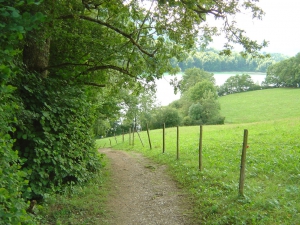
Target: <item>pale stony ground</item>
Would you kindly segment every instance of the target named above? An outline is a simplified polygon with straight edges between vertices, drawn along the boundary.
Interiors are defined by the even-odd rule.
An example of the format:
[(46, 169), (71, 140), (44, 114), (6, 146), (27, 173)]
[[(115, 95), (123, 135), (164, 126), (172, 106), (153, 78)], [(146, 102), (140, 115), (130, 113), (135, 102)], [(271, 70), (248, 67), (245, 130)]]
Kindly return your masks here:
[(110, 162), (111, 177), (110, 192), (108, 199), (108, 213), (109, 217), (107, 223), (113, 225), (188, 225), (192, 224), (188, 217), (190, 210), (190, 204), (187, 197), (166, 172), (166, 166), (156, 164), (137, 153), (119, 151), (108, 149), (100, 149), (99, 151), (107, 156)]

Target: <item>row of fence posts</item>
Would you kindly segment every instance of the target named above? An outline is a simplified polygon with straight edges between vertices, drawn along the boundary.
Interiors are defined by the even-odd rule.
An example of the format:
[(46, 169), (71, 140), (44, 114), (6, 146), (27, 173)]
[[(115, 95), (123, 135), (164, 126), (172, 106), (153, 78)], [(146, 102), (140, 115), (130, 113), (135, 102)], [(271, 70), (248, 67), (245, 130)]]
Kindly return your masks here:
[[(239, 189), (239, 195), (243, 196), (244, 194), (244, 184), (245, 176), (246, 156), (246, 150), (248, 146), (247, 144), (248, 140), (248, 131), (246, 128), (244, 131), (243, 144), (241, 158), (240, 170)], [(202, 143), (203, 131), (203, 127), (204, 126), (200, 125), (199, 146), (199, 171), (202, 171), (203, 167), (202, 162)], [(129, 145), (134, 145), (134, 135), (136, 132), (138, 136), (143, 147), (144, 147), (142, 140), (138, 131), (135, 132), (135, 131), (134, 127), (133, 129), (129, 128)], [(179, 160), (179, 126), (176, 127), (177, 139), (176, 144), (177, 142), (176, 153), (176, 159)], [(163, 135), (162, 139), (163, 143), (162, 152), (164, 155), (165, 151), (165, 124), (163, 124)], [(147, 133), (150, 149), (152, 149), (152, 146), (148, 127), (148, 123), (147, 126)], [(123, 143), (124, 141), (124, 133), (123, 131), (122, 137)], [(111, 141), (109, 138), (110, 144), (110, 146), (112, 146)], [(116, 137), (115, 135), (115, 140), (117, 144), (117, 141)], [(132, 136), (132, 141), (131, 139)]]
[[(129, 145), (134, 145), (134, 140), (135, 130), (133, 127), (132, 131), (130, 127), (129, 129)], [(144, 144), (142, 140), (138, 131), (136, 131), (136, 132), (143, 147), (144, 147)], [(148, 128), (147, 126), (148, 140), (149, 138), (150, 149), (152, 149), (150, 139)], [(124, 131), (122, 134), (122, 139), (124, 143)], [(131, 135), (132, 137), (132, 142), (131, 139)], [(131, 134), (132, 132), (132, 136)], [(116, 142), (117, 144), (117, 141)]]

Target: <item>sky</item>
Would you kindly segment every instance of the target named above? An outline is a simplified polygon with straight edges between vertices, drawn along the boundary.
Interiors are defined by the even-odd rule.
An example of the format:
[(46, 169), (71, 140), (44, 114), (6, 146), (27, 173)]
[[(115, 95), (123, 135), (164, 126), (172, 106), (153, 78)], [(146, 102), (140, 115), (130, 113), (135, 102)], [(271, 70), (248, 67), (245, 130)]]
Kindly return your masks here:
[[(264, 39), (269, 42), (269, 46), (261, 50), (270, 53), (281, 53), (291, 57), (296, 55), (300, 50), (300, 31), (299, 27), (300, 23), (300, 15), (299, 11), (300, 7), (300, 0), (260, 0), (258, 4), (264, 11), (266, 13), (262, 20), (253, 20), (250, 14), (245, 14), (237, 17), (237, 21), (240, 27), (245, 30), (247, 35), (252, 39), (257, 40), (261, 43)], [(222, 47), (222, 39), (218, 38), (211, 46), (218, 49)]]

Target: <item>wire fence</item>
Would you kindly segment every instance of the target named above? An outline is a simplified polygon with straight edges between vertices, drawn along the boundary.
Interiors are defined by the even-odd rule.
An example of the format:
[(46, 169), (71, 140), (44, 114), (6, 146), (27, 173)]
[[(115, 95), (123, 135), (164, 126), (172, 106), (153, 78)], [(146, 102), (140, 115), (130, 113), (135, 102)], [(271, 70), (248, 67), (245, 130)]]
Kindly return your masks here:
[[(248, 146), (248, 129), (244, 129), (243, 141), (236, 143), (241, 145), (241, 150), (242, 148), (241, 155), (240, 167), (239, 190), (239, 195), (244, 196), (244, 191), (246, 160), (246, 154)], [(134, 146), (137, 138), (135, 137), (137, 136), (142, 146), (145, 147), (144, 143), (139, 132), (137, 130), (129, 128), (128, 133), (122, 132), (121, 139), (124, 144), (125, 140), (125, 135), (128, 135), (128, 139), (129, 145)], [(198, 151), (198, 170), (201, 171), (203, 170), (203, 165), (202, 163), (203, 159), (203, 155), (202, 151), (203, 147), (203, 127), (202, 124), (199, 128)], [(180, 156), (180, 129), (178, 125), (176, 128), (176, 160), (179, 160)], [(162, 154), (166, 153), (166, 128), (164, 123), (162, 129)], [(149, 130), (147, 125), (146, 131), (150, 151), (152, 148), (152, 144)], [(115, 139), (114, 140), (117, 146), (118, 143), (117, 136), (108, 138), (110, 147), (113, 147), (111, 139)], [(100, 147), (103, 148), (106, 146), (106, 142), (104, 145)]]

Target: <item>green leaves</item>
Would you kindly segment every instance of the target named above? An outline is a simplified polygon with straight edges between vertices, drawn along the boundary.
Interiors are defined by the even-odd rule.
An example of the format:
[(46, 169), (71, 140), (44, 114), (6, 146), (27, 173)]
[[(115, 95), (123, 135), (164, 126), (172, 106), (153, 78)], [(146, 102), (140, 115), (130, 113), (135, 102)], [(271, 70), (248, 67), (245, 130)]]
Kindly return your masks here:
[(299, 87), (300, 85), (300, 57), (300, 53), (299, 53), (295, 56), (272, 65), (268, 68), (266, 79), (266, 85), (274, 86), (289, 87)]
[(187, 69), (184, 73), (183, 78), (180, 82), (180, 90), (182, 94), (190, 88), (193, 87), (196, 83), (206, 81), (213, 83), (215, 82), (215, 80), (212, 73), (207, 72), (201, 69), (195, 67)]
[(95, 117), (94, 105), (90, 103), (83, 89), (78, 86), (69, 85), (62, 81), (52, 78), (40, 79), (38, 75), (32, 74), (20, 75), (13, 83), (19, 88), (15, 96), (18, 97), (22, 107), (18, 116), (19, 123), (16, 127), (18, 136), (14, 148), (19, 149), (20, 157), (27, 160), (22, 170), (30, 170), (29, 183), (32, 191), (30, 198), (43, 196), (46, 192), (58, 191), (62, 190), (64, 186), (70, 182), (84, 183), (91, 175), (101, 167), (94, 148), (94, 142), (91, 127), (94, 121)]
[[(195, 47), (200, 33), (203, 41), (207, 44), (212, 41), (212, 36), (219, 33), (218, 28), (202, 25), (207, 15), (211, 14), (225, 21), (225, 26), (229, 26), (223, 31), (228, 33), (228, 38), (235, 43), (241, 43), (247, 47), (247, 51), (253, 52), (260, 46), (243, 36), (237, 41), (233, 33), (238, 30), (232, 25), (228, 25), (227, 15), (240, 12), (243, 7), (259, 13), (259, 8), (253, 3), (242, 4), (249, 1), (243, 1), (239, 4), (235, 1), (198, 1), (194, 0), (186, 2), (173, 1), (159, 1), (159, 4), (146, 4), (129, 1), (125, 3), (114, 1), (107, 3), (97, 4), (93, 2), (81, 5), (77, 2), (69, 2), (64, 5), (52, 4), (54, 16), (59, 19), (53, 22), (54, 27), (52, 35), (51, 70), (55, 75), (59, 71), (60, 75), (71, 74), (83, 80), (90, 79), (89, 74), (93, 75), (93, 80), (108, 81), (103, 79), (106, 75), (108, 70), (121, 72), (120, 80), (125, 76), (130, 83), (129, 77), (136, 77), (140, 82), (144, 79), (148, 81), (160, 77), (163, 73), (173, 70), (170, 61), (172, 57), (182, 61), (182, 52), (191, 50)], [(83, 6), (86, 10), (82, 11)]]
[(21, 195), (21, 189), (28, 187), (25, 179), (26, 175), (26, 172), (20, 171), (21, 163), (18, 156), (18, 152), (13, 150), (14, 141), (10, 135), (14, 130), (16, 111), (17, 108), (15, 99), (11, 96), (11, 92), (15, 89), (11, 86), (2, 85), (0, 89), (0, 203), (0, 217), (1, 219), (0, 224), (4, 224), (11, 225), (23, 223), (24, 224), (34, 224), (30, 216), (26, 214), (25, 209), (27, 207), (24, 200)]
[(261, 87), (253, 82), (250, 75), (246, 74), (240, 74), (242, 75), (237, 74), (237, 75), (229, 77), (225, 82), (224, 84), (220, 86), (218, 92), (219, 96), (236, 93), (247, 91), (256, 90), (260, 89)]

